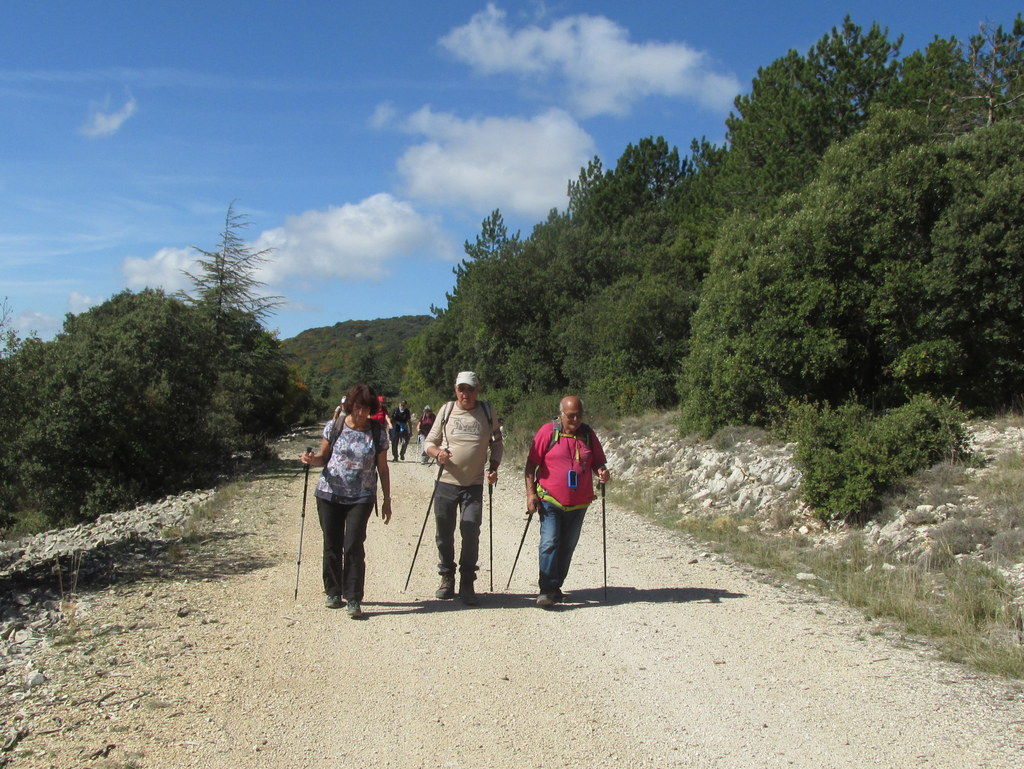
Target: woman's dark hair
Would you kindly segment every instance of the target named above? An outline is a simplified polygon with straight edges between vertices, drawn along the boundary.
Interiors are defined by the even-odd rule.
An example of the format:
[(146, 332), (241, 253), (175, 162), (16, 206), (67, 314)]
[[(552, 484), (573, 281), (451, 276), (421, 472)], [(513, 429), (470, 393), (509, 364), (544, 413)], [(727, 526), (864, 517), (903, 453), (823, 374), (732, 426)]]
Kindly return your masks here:
[(358, 406), (367, 407), (371, 416), (375, 414), (379, 411), (379, 402), (376, 394), (372, 387), (364, 383), (360, 383), (355, 385), (348, 391), (343, 408), (346, 414), (351, 414), (354, 407)]

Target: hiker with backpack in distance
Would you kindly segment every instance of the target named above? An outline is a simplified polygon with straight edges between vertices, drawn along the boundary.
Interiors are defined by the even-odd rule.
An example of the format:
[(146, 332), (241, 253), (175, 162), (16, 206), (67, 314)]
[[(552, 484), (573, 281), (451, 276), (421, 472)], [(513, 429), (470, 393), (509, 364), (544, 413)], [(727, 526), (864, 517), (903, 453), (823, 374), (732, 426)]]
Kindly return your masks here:
[(398, 405), (391, 413), (390, 417), (392, 425), (392, 444), (391, 449), (393, 461), (404, 460), (407, 447), (410, 440), (411, 421), (412, 415), (405, 400), (401, 400)]
[(488, 403), (479, 399), (480, 384), (478, 376), (472, 370), (458, 373), (455, 384), (455, 400), (449, 402), (441, 409), (426, 439), (426, 453), (441, 465), (434, 493), (435, 524), (441, 582), (435, 594), (438, 599), (450, 599), (455, 597), (455, 561), (454, 534), (457, 522), (461, 535), (462, 545), (458, 567), (460, 579), (459, 596), (467, 605), (475, 605), (477, 601), (474, 585), (479, 553), (479, 537), (483, 514), (483, 482), (492, 485), (497, 482), (497, 471), (503, 457), (503, 444), (498, 421)]
[(325, 467), (315, 491), (318, 515), (323, 534), (323, 579), (328, 608), (341, 608), (344, 601), (349, 617), (361, 618), (365, 576), (365, 542), (368, 522), (375, 503), (378, 474), (383, 495), (381, 516), (386, 525), (392, 517), (390, 480), (387, 456), (389, 445), (386, 429), (372, 417), (379, 408), (378, 398), (370, 386), (360, 383), (351, 388), (343, 401), (342, 414), (325, 425), (322, 442), (318, 452), (306, 451), (299, 458), (304, 465)]
[(426, 439), (435, 421), (435, 416), (432, 411), (430, 405), (425, 405), (418, 421), (418, 443), (420, 454), (420, 460), (422, 464), (429, 464), (430, 458), (426, 451)]
[(583, 420), (583, 403), (577, 396), (566, 396), (560, 401), (559, 418), (542, 426), (537, 432), (532, 442), (525, 470), (526, 493), (528, 513), (540, 512), (539, 583), (538, 605), (546, 608), (565, 600), (561, 588), (568, 573), (573, 553), (579, 539), (586, 510), (595, 497), (593, 486), (593, 474), (602, 485), (608, 482), (610, 474), (606, 467), (606, 458), (596, 434)]

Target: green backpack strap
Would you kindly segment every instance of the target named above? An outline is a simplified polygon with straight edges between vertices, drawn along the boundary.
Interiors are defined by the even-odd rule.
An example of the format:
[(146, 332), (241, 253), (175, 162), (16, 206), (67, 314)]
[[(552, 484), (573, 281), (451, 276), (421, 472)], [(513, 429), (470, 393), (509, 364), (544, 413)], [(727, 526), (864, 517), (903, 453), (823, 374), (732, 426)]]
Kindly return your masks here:
[(548, 451), (556, 445), (560, 438), (563, 436), (577, 440), (582, 440), (585, 446), (589, 448), (590, 444), (591, 429), (586, 423), (582, 424), (578, 435), (570, 435), (560, 430), (560, 423), (557, 419), (552, 422), (553, 425), (552, 436), (547, 448)]

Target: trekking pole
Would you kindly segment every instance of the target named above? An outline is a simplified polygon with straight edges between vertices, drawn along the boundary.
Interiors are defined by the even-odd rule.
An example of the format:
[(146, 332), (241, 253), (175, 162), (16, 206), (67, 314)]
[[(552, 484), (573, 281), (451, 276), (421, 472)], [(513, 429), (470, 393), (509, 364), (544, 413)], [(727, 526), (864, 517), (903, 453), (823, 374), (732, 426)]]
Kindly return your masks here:
[(489, 516), (489, 557), (490, 579), (490, 592), (494, 593), (493, 572), (493, 484), (488, 483), (488, 490)]
[(603, 562), (603, 600), (607, 601), (607, 558), (606, 535), (606, 520), (605, 497), (605, 483), (600, 483), (602, 506), (602, 540)]
[(412, 561), (403, 591), (407, 590), (423, 536), (427, 524), (439, 481), (444, 469), (444, 465), (439, 463), (439, 468), (432, 493), (428, 505), (417, 543)]
[(517, 564), (532, 518), (532, 512), (528, 510), (527, 513), (527, 519), (523, 534), (515, 558), (506, 587), (506, 591), (509, 588), (515, 568)]
[[(300, 531), (296, 572), (296, 582), (293, 601), (297, 600), (299, 581), (299, 575), (301, 564), (303, 537), (308, 487), (309, 465), (305, 465), (305, 472), (300, 523)], [(306, 451), (311, 452), (313, 448), (307, 447)]]

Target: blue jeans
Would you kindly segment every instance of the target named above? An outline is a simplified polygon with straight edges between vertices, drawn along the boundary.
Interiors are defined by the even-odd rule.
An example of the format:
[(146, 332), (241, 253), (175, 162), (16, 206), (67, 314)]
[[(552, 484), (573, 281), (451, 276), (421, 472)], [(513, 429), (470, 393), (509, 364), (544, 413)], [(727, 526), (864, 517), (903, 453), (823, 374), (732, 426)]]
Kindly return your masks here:
[(539, 587), (541, 592), (548, 592), (561, 588), (568, 573), (573, 553), (578, 542), (587, 508), (570, 511), (564, 511), (552, 504), (541, 500), (540, 516), (539, 573)]

